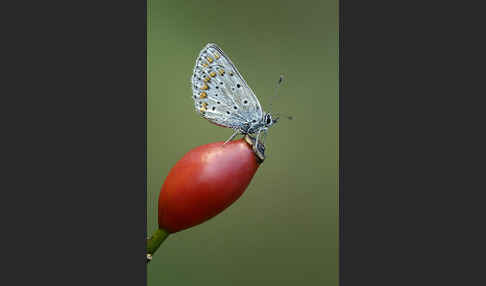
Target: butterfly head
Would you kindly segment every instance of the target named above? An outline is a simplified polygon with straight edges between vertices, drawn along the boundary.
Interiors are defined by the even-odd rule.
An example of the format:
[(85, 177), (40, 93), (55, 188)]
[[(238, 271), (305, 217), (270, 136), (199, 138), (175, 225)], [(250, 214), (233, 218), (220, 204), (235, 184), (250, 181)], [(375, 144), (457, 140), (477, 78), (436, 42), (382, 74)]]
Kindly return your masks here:
[(270, 113), (266, 113), (264, 116), (264, 126), (268, 128), (277, 122), (279, 118), (278, 116), (276, 117), (272, 117)]

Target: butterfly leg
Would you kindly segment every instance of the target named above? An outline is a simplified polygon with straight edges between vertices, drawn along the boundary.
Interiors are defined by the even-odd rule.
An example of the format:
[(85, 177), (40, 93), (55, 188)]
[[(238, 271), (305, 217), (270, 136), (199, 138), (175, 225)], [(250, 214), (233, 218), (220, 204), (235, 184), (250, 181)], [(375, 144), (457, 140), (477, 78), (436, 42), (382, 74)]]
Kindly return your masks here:
[(225, 141), (223, 145), (224, 145), (226, 144), (237, 136), (239, 132), (238, 130), (234, 130), (236, 131), (229, 137), (231, 138), (229, 138)]
[(268, 131), (266, 128), (263, 132), (262, 140), (262, 144), (264, 144), (266, 137), (268, 133)]
[(261, 132), (258, 132), (256, 137), (255, 146), (254, 145), (255, 150), (258, 150), (259, 137)]

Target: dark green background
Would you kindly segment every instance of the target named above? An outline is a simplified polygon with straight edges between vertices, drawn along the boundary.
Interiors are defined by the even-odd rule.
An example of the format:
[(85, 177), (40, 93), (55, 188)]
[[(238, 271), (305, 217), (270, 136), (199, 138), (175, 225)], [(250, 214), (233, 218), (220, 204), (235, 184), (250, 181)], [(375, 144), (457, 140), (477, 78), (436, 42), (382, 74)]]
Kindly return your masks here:
[[(193, 106), (190, 78), (196, 57), (205, 44), (213, 42), (219, 45), (232, 60), (258, 97), (266, 111), (287, 113), (295, 117), (293, 121), (283, 119), (270, 129), (266, 142), (267, 158), (240, 199), (222, 213), (206, 223), (170, 236), (155, 255), (148, 267), (148, 285), (155, 285), (248, 285), (338, 285), (338, 4), (337, 0), (321, 1), (169, 1), (148, 0), (147, 55), (148, 59), (147, 166), (148, 234), (152, 234), (157, 226), (157, 201), (160, 188), (171, 167), (190, 149), (211, 142), (226, 140), (231, 134), (231, 130), (213, 125), (198, 116), (193, 110)], [(285, 79), (271, 110), (268, 110), (269, 99), (274, 93), (279, 74), (285, 74)]]

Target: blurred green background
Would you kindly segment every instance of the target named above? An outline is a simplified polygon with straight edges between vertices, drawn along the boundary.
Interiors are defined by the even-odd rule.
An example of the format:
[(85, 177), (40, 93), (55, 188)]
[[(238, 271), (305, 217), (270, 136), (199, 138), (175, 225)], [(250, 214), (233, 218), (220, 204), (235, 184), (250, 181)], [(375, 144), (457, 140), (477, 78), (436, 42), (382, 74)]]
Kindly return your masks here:
[[(228, 139), (233, 130), (216, 126), (199, 117), (193, 109), (190, 78), (196, 57), (205, 44), (213, 42), (219, 45), (231, 59), (256, 94), (266, 111), (288, 113), (295, 118), (291, 121), (283, 119), (270, 129), (266, 141), (267, 157), (242, 197), (222, 213), (205, 223), (170, 236), (155, 255), (147, 270), (148, 285), (197, 285), (202, 282), (211, 285), (296, 285), (338, 285), (338, 0), (309, 1), (166, 1), (148, 0), (147, 54), (148, 82), (147, 133), (147, 187), (148, 235), (152, 234), (157, 227), (157, 201), (160, 188), (171, 167), (188, 151), (196, 146)], [(270, 111), (268, 105), (280, 74), (286, 76)]]

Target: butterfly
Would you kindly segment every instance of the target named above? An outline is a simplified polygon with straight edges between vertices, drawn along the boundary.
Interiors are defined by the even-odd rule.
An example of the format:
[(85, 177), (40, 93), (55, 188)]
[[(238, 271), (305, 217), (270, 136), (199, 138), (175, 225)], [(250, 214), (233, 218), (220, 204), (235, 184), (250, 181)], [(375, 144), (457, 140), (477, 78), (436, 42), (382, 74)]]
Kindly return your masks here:
[(259, 135), (263, 132), (264, 138), (268, 132), (268, 128), (275, 124), (278, 120), (278, 116), (274, 117), (269, 113), (263, 111), (260, 103), (254, 93), (245, 81), (227, 55), (214, 43), (209, 43), (202, 49), (198, 55), (191, 80), (195, 110), (204, 118), (216, 125), (233, 129), (234, 132), (225, 144), (233, 139), (239, 134), (256, 134), (256, 144), (258, 145)]

